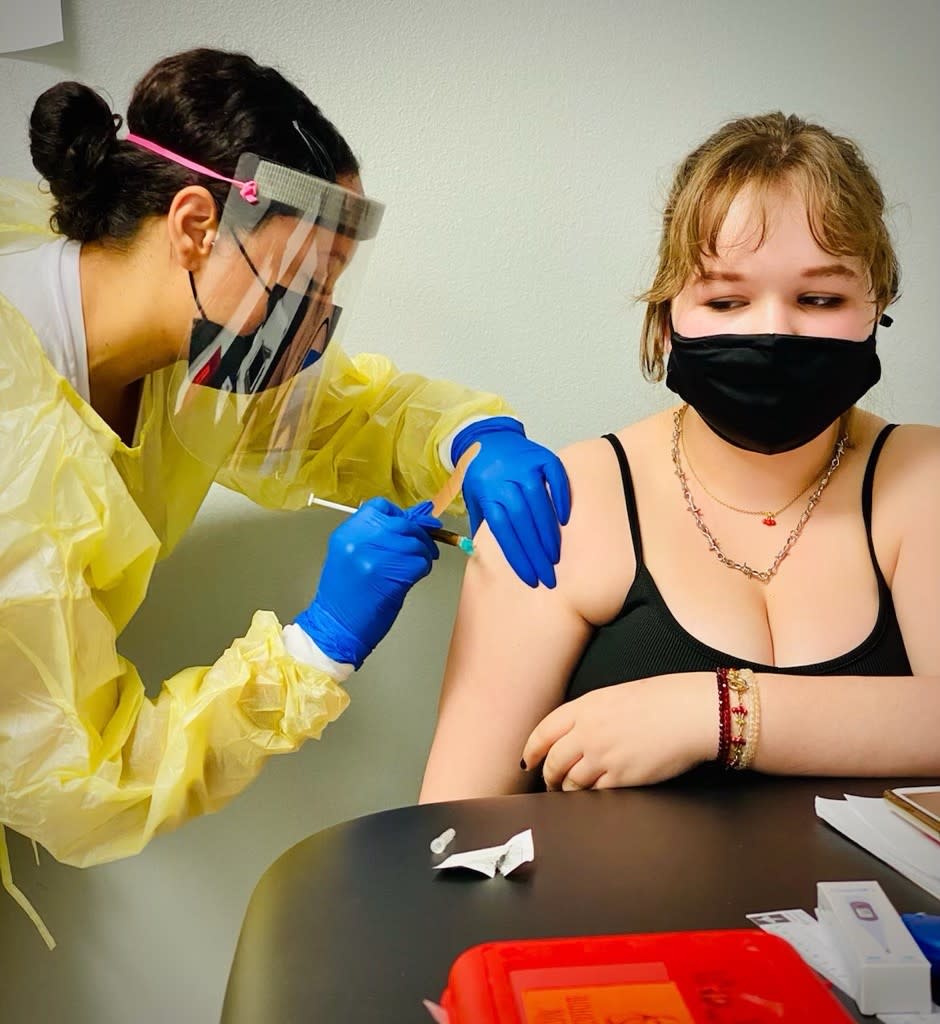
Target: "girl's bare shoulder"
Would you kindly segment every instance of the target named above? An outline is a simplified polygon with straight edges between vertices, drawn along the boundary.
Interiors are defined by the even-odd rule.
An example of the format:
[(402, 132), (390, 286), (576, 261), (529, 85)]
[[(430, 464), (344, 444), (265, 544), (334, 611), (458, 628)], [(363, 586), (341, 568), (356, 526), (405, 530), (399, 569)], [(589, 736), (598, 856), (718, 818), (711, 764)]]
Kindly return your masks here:
[[(559, 453), (569, 475), (572, 497), (572, 516), (562, 535), (562, 557), (558, 573), (559, 582), (585, 620), (596, 624), (608, 621), (619, 611), (636, 569), (636, 565), (625, 504), (623, 480), (615, 448), (605, 437), (576, 442)], [(632, 465), (635, 453), (643, 450), (652, 434), (663, 432), (662, 415), (657, 415), (614, 432), (627, 452)]]

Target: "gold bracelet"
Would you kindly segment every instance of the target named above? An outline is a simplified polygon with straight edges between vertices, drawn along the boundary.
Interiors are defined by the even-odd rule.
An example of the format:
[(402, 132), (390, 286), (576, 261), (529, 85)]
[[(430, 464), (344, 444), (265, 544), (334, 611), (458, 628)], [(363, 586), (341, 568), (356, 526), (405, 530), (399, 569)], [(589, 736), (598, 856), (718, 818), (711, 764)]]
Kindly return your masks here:
[(726, 768), (738, 770), (748, 768), (753, 762), (756, 752), (759, 735), (760, 705), (758, 684), (754, 673), (749, 669), (728, 669), (727, 674), (728, 687), (733, 693), (737, 703), (731, 708), (732, 720), (731, 736)]
[(743, 670), (731, 668), (727, 673), (727, 683), (730, 693), (731, 705), (730, 709), (731, 719), (729, 746), (725, 766), (729, 769), (738, 769), (746, 746), (746, 736), (748, 713), (748, 700), (749, 680), (742, 674)]
[(749, 688), (750, 706), (747, 725), (746, 742), (740, 761), (739, 767), (744, 770), (751, 767), (756, 756), (759, 738), (761, 711), (759, 684), (754, 674), (750, 672), (751, 680)]

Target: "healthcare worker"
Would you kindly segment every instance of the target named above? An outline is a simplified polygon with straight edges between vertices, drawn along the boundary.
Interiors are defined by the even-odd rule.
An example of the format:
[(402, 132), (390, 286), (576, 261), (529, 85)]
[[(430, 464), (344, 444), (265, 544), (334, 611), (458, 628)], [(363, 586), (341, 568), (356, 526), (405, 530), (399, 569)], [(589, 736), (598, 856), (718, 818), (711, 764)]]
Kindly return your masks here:
[[(0, 866), (9, 880), (3, 824), (31, 838), (63, 862), (83, 867), (136, 853), (156, 834), (220, 807), (254, 778), (269, 755), (294, 750), (337, 717), (349, 702), (342, 685), (389, 630), (410, 588), (428, 573), (437, 551), (426, 530), (438, 524), (422, 501), (440, 489), (463, 450), (480, 442), (463, 490), (474, 529), (485, 518), (516, 571), (529, 585), (552, 584), (569, 503), (568, 481), (556, 456), (529, 440), (500, 398), (398, 371), (381, 355), (346, 357), (337, 345), (383, 208), (362, 193), (356, 159), (339, 132), (298, 88), (246, 56), (203, 48), (163, 59), (137, 84), (127, 113), (127, 135), (100, 95), (73, 81), (54, 86), (37, 100), (30, 122), (31, 156), (52, 193), (51, 226), (48, 199), (31, 186), (6, 183), (0, 190), (0, 755)], [(145, 597), (154, 563), (174, 548), (216, 480), (272, 508), (303, 508), (311, 495), (364, 506), (333, 533), (314, 601), (286, 627), (264, 610), (212, 665), (181, 670), (149, 701), (136, 668), (116, 651), (117, 638)]]

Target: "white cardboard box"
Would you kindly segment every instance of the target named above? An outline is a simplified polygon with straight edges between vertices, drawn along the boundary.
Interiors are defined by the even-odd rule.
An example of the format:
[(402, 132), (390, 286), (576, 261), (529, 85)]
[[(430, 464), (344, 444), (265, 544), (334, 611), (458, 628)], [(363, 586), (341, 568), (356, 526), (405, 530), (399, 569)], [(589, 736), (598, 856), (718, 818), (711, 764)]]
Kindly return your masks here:
[(931, 1012), (930, 965), (878, 883), (874, 881), (846, 881), (842, 882), (818, 882), (817, 887), (817, 917), (829, 930), (843, 957), (856, 993), (859, 1008), (863, 1014), (914, 1012)]

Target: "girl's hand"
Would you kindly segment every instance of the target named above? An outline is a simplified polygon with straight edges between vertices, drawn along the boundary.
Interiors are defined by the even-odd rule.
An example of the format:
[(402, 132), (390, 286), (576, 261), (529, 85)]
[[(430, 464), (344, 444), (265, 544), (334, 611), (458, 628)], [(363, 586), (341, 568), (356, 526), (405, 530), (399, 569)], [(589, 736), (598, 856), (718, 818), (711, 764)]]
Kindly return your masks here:
[(532, 731), (524, 747), (523, 760), (526, 766), (535, 767), (544, 757), (543, 775), (548, 790), (600, 789), (652, 784), (675, 776), (716, 755), (718, 743), (718, 698), (714, 675), (703, 672), (659, 676), (602, 688), (556, 708)]

